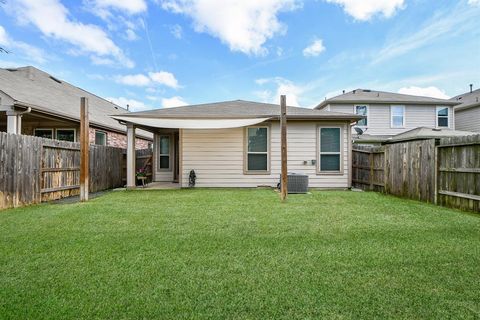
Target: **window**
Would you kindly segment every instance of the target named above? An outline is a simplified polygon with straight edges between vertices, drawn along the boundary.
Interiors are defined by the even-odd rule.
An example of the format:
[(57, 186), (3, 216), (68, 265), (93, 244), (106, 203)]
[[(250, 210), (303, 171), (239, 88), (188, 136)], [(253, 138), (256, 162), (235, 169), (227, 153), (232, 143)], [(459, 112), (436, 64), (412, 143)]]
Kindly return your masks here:
[(405, 127), (405, 106), (391, 106), (391, 127), (394, 128), (401, 128)]
[(319, 127), (319, 171), (323, 173), (326, 172), (341, 172), (341, 128), (337, 127)]
[(53, 139), (53, 129), (35, 129), (34, 131), (34, 135), (37, 137), (52, 139)]
[(246, 134), (247, 136), (247, 153), (246, 170), (250, 172), (269, 172), (269, 146), (268, 127), (249, 127)]
[(95, 133), (95, 144), (97, 145), (101, 145), (106, 146), (107, 144), (107, 133), (102, 131), (96, 130)]
[(436, 113), (437, 117), (437, 127), (449, 127), (449, 112), (448, 107), (437, 107)]
[(170, 136), (166, 135), (162, 136), (160, 136), (159, 143), (159, 153), (158, 168), (161, 170), (168, 170), (170, 167)]
[(58, 140), (74, 142), (76, 141), (76, 130), (74, 129), (56, 129), (56, 139)]
[(366, 126), (368, 125), (368, 106), (366, 105), (355, 105), (355, 114), (359, 115), (366, 116), (367, 118), (359, 120), (357, 124), (359, 126)]

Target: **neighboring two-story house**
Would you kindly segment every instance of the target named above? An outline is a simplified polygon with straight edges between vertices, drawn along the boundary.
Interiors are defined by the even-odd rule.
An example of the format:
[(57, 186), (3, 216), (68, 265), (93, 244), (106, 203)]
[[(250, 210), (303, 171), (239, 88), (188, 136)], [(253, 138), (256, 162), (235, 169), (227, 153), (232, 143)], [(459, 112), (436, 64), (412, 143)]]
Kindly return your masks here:
[[(460, 102), (421, 96), (416, 96), (363, 89), (357, 89), (326, 100), (314, 108), (337, 112), (352, 113), (365, 116), (367, 117), (359, 121), (353, 129), (354, 139), (359, 142), (372, 143), (379, 143), (395, 135), (420, 127), (424, 127), (444, 129), (455, 129), (455, 124), (453, 107)], [(359, 136), (358, 132), (365, 132)]]
[(455, 114), (455, 128), (459, 130), (469, 131), (476, 132), (480, 132), (480, 89), (474, 90), (473, 91), (471, 86), (470, 92), (451, 98), (450, 100), (461, 104), (455, 106), (454, 110)]
[[(87, 97), (89, 102), (90, 138), (91, 144), (103, 145), (126, 148), (126, 128), (115, 120), (109, 115), (127, 112), (127, 110), (80, 88), (70, 84), (36, 68), (29, 66), (18, 68), (0, 69), (0, 131), (37, 136), (46, 138), (77, 142), (79, 137), (80, 97)], [(150, 147), (154, 135), (146, 131), (139, 130), (137, 132), (136, 149), (144, 149)]]

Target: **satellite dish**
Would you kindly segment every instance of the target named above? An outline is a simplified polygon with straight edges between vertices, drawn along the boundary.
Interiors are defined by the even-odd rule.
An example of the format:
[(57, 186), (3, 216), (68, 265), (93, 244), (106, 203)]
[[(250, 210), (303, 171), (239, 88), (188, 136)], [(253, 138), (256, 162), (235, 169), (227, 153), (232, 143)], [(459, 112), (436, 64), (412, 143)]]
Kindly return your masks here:
[(358, 127), (354, 127), (354, 130), (358, 133), (356, 134), (361, 135), (365, 132), (360, 128)]

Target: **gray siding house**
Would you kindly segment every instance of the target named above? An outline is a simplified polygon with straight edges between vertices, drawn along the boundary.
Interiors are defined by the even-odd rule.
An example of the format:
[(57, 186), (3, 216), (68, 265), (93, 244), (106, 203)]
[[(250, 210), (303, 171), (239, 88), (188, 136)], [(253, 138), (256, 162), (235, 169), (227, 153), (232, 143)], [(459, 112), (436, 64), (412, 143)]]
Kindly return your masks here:
[(454, 110), (455, 114), (455, 125), (456, 129), (461, 130), (467, 131), (480, 132), (480, 89), (475, 90), (471, 90), (470, 92), (454, 97), (450, 100), (461, 104), (455, 106)]
[(381, 142), (395, 135), (420, 127), (424, 127), (444, 129), (455, 129), (455, 124), (453, 107), (460, 103), (456, 101), (409, 95), (363, 89), (357, 89), (326, 100), (319, 104), (315, 109), (336, 112), (351, 113), (367, 117), (359, 121), (355, 127), (360, 129), (366, 133), (362, 137), (365, 141), (377, 142)]

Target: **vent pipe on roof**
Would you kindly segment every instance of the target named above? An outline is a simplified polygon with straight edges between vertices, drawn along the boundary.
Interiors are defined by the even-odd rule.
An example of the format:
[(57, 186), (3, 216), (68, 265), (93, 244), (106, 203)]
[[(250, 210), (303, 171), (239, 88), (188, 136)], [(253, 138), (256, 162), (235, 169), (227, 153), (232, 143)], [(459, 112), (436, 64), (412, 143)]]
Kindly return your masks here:
[(468, 85), (470, 86), (470, 93), (474, 92), (473, 91), (473, 84)]

